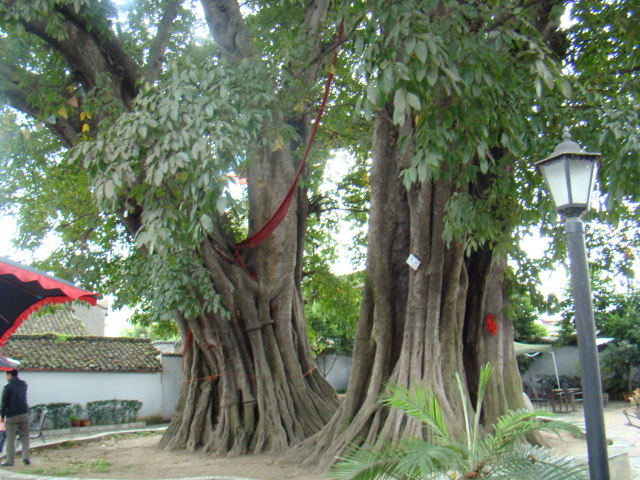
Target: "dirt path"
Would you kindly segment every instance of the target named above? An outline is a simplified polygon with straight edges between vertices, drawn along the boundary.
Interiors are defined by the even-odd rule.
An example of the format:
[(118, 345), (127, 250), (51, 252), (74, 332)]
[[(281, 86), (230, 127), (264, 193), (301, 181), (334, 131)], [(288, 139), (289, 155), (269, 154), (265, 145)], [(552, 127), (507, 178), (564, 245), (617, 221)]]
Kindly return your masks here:
[[(226, 458), (218, 458), (198, 452), (190, 453), (183, 451), (166, 452), (157, 447), (161, 437), (161, 433), (148, 432), (142, 433), (119, 434), (98, 439), (78, 442), (70, 441), (63, 445), (32, 449), (32, 466), (23, 466), (18, 457), (12, 471), (42, 476), (102, 479), (126, 479), (137, 480), (190, 478), (191, 477), (226, 476), (238, 479), (257, 480), (326, 480), (330, 477), (325, 473), (318, 473), (295, 464), (285, 463), (279, 457), (264, 455), (256, 455)], [(559, 438), (549, 434), (548, 443), (561, 456), (570, 456), (577, 455), (586, 450), (584, 439), (576, 439), (564, 434)]]
[(298, 465), (283, 463), (277, 457), (262, 455), (227, 458), (217, 458), (199, 453), (190, 453), (182, 451), (168, 452), (160, 450), (157, 446), (160, 439), (160, 434), (126, 434), (84, 442), (70, 442), (63, 446), (36, 449), (32, 450), (32, 464), (24, 467), (18, 458), (12, 471), (44, 476), (56, 476), (82, 478), (133, 479), (162, 479), (222, 475), (257, 480), (327, 480), (327, 475), (315, 473)]

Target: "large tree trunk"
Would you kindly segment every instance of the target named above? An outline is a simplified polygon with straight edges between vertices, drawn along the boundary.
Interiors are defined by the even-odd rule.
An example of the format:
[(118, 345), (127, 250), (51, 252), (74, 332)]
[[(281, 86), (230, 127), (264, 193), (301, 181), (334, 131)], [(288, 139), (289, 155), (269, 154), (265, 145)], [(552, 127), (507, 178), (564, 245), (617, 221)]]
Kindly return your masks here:
[[(216, 234), (202, 239), (200, 247), (189, 253), (192, 262), (207, 270), (211, 290), (220, 295), (224, 309), (187, 319), (181, 312), (174, 313), (185, 341), (184, 374), (177, 410), (161, 443), (168, 448), (202, 449), (220, 454), (239, 454), (257, 452), (281, 452), (318, 431), (332, 416), (338, 403), (333, 389), (316, 369), (308, 340), (300, 288), (307, 213), (307, 199), (305, 189), (298, 189), (288, 213), (278, 228), (256, 248), (239, 252), (244, 260), (231, 262), (235, 253), (229, 246), (235, 243), (223, 226), (218, 225)], [(20, 19), (26, 31), (38, 36), (65, 60), (75, 75), (68, 82), (90, 93), (100, 78), (108, 79), (110, 98), (128, 110), (142, 80), (154, 83), (161, 71), (162, 62), (180, 2), (168, 1), (158, 27), (156, 40), (150, 47), (147, 66), (140, 69), (108, 26), (92, 24), (91, 5), (78, 12), (72, 6), (54, 8), (67, 35), (52, 36), (47, 29), (45, 19), (41, 17)], [(296, 148), (308, 142), (311, 114), (305, 113), (286, 119), (282, 112), (274, 99), (271, 131), (278, 131), (276, 124), (296, 129), (300, 139), (284, 142), (280, 149), (255, 147), (255, 155), (246, 175), (249, 191), (249, 224), (251, 231), (261, 227), (277, 208), (289, 189), (300, 161)], [(286, 105), (304, 100), (308, 94), (304, 89), (315, 85), (331, 51), (321, 51), (320, 34), (330, 6), (327, 0), (311, 0), (301, 9), (298, 66), (303, 72), (288, 72), (292, 78), (304, 77), (303, 86), (274, 84)], [(202, 0), (204, 12), (221, 55), (231, 63), (254, 56), (257, 66), (261, 62), (237, 3), (233, 0)], [(39, 81), (35, 74), (19, 70), (21, 66), (1, 64), (2, 87), (12, 105), (37, 118), (45, 117), (42, 107), (29, 101), (30, 86), (24, 89), (22, 83)], [(59, 116), (48, 120), (47, 127), (68, 147), (73, 146), (84, 131), (82, 117)], [(144, 210), (154, 206), (135, 203), (134, 196), (123, 194), (118, 212), (122, 223), (132, 237), (144, 226)], [(90, 134), (94, 134), (105, 112), (92, 111)], [(65, 85), (59, 87), (63, 99), (70, 96)]]
[[(247, 258), (247, 268), (225, 261), (208, 242), (203, 247), (204, 264), (210, 273), (215, 290), (223, 296), (224, 304), (232, 316), (215, 315), (183, 322), (183, 329), (193, 331), (193, 341), (188, 342), (184, 363), (184, 380), (177, 410), (161, 444), (169, 448), (203, 449), (219, 454), (238, 454), (256, 452), (281, 452), (318, 431), (331, 417), (338, 403), (333, 389), (319, 373), (310, 353), (300, 289), (301, 263), (304, 233), (299, 231), (306, 223), (299, 220), (299, 215), (305, 216), (304, 201), (295, 202), (282, 223), (269, 238), (252, 252), (242, 251)], [(276, 208), (288, 189), (295, 171), (290, 149), (285, 147), (277, 152), (263, 152), (264, 158), (249, 169), (248, 179), (254, 221), (261, 225)], [(255, 280), (249, 272), (257, 274)]]
[[(302, 444), (295, 454), (303, 452), (309, 463), (318, 463), (323, 467), (330, 466), (349, 444), (375, 443), (385, 439), (394, 441), (405, 435), (419, 437), (425, 434), (420, 426), (405, 419), (399, 412), (381, 407), (380, 399), (387, 383), (399, 383), (410, 387), (427, 384), (432, 388), (442, 407), (443, 413), (452, 431), (462, 432), (461, 401), (455, 382), (455, 373), (459, 373), (474, 390), (479, 365), (489, 360), (494, 366), (495, 372), (486, 400), (485, 418), (489, 421), (507, 409), (522, 406), (521, 387), (511, 343), (511, 327), (501, 314), (505, 299), (501, 275), (505, 263), (493, 260), (491, 249), (478, 250), (469, 258), (465, 257), (464, 238), (446, 245), (443, 236), (445, 205), (455, 190), (450, 182), (442, 180), (414, 185), (408, 193), (401, 183), (400, 170), (406, 168), (410, 152), (401, 155), (397, 143), (398, 137), (412, 127), (407, 123), (401, 130), (392, 125), (387, 114), (376, 118), (373, 142), (371, 181), (371, 207), (366, 283), (353, 356), (353, 367), (344, 403), (325, 429)], [(499, 325), (495, 338), (481, 326), (486, 313), (493, 313)], [(415, 271), (405, 263), (411, 253), (421, 261), (420, 265)]]
[[(193, 341), (188, 344), (185, 360), (185, 377), (177, 410), (161, 444), (169, 448), (203, 449), (220, 454), (235, 454), (284, 451), (321, 429), (331, 417), (337, 406), (335, 392), (318, 371), (311, 356), (300, 289), (308, 202), (305, 191), (299, 189), (284, 220), (266, 240), (253, 250), (240, 250), (246, 266), (230, 263), (217, 254), (214, 245), (205, 242), (201, 252), (215, 290), (221, 294), (230, 318), (218, 315), (183, 322), (183, 331), (193, 332)], [(250, 231), (260, 228), (276, 210), (288, 191), (300, 160), (295, 161), (293, 151), (299, 144), (286, 142), (275, 151), (267, 148), (256, 149), (257, 160), (249, 165), (247, 175)], [(203, 5), (212, 34), (225, 55), (233, 61), (256, 53), (235, 0), (204, 0)], [(329, 4), (324, 0), (308, 2), (305, 18), (310, 59), (318, 55), (320, 22), (326, 17)], [(297, 130), (303, 145), (308, 141), (310, 116), (304, 115), (289, 123)], [(303, 75), (308, 83), (314, 82), (322, 62), (311, 62)], [(274, 122), (284, 124), (283, 115), (274, 109)]]

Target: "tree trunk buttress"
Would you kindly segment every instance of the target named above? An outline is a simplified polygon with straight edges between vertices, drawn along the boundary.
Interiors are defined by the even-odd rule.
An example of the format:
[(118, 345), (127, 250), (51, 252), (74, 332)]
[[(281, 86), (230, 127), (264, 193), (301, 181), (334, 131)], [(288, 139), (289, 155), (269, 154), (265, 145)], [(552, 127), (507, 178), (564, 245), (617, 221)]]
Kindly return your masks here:
[[(311, 355), (300, 287), (308, 202), (305, 191), (298, 188), (287, 214), (273, 233), (257, 247), (240, 251), (247, 269), (228, 263), (216, 254), (214, 245), (205, 243), (202, 248), (205, 267), (210, 271), (213, 288), (223, 296), (225, 308), (231, 313), (230, 318), (214, 315), (184, 323), (184, 330), (194, 332), (185, 360), (185, 379), (177, 412), (163, 440), (165, 447), (196, 449), (200, 447), (219, 454), (282, 452), (318, 431), (330, 420), (338, 404), (334, 390), (320, 374)], [(292, 153), (296, 146), (292, 140), (276, 150), (256, 149), (254, 162), (249, 164), (247, 174), (249, 205), (249, 232), (255, 232), (272, 216), (287, 193), (298, 166)], [(254, 51), (236, 2), (227, 0), (203, 0), (207, 20), (220, 47), (232, 61), (252, 55)], [(318, 27), (328, 11), (329, 2), (318, 0), (306, 6), (316, 14), (304, 18), (309, 32), (304, 40), (311, 44), (310, 57), (319, 47)], [(273, 122), (280, 123), (287, 121), (297, 130), (303, 143), (309, 138), (310, 115), (296, 121), (286, 120), (275, 108)], [(223, 23), (224, 29), (212, 28)]]
[[(462, 406), (454, 375), (459, 372), (466, 387), (469, 375), (476, 375), (479, 365), (490, 360), (496, 371), (486, 398), (485, 418), (492, 418), (521, 401), (521, 390), (515, 392), (519, 378), (511, 344), (511, 326), (500, 314), (505, 299), (501, 273), (504, 265), (494, 261), (490, 249), (482, 249), (475, 268), (465, 255), (464, 238), (447, 245), (443, 238), (445, 206), (455, 192), (454, 181), (441, 179), (431, 183), (416, 184), (407, 192), (402, 183), (400, 173), (407, 166), (412, 152), (400, 153), (397, 142), (400, 135), (410, 133), (410, 121), (400, 128), (392, 125), (387, 114), (376, 118), (373, 142), (371, 180), (371, 202), (366, 282), (354, 349), (352, 370), (345, 400), (329, 424), (320, 432), (301, 444), (292, 454), (306, 458), (308, 463), (325, 469), (351, 444), (376, 443), (383, 439), (395, 441), (402, 437), (423, 437), (425, 433), (421, 426), (404, 418), (398, 411), (382, 408), (380, 401), (387, 383), (399, 383), (413, 388), (427, 386), (433, 389), (451, 431), (461, 433), (463, 428)], [(500, 336), (485, 340), (481, 322), (487, 312), (499, 312)], [(422, 262), (415, 271), (405, 263), (410, 253)], [(471, 359), (465, 357), (463, 351), (473, 352)], [(474, 343), (465, 346), (468, 338), (472, 338)], [(465, 325), (474, 321), (473, 329)], [(475, 338), (468, 335), (473, 330)], [(468, 314), (473, 307), (475, 314)]]
[[(335, 392), (315, 367), (308, 339), (301, 295), (297, 283), (304, 237), (298, 230), (307, 224), (299, 215), (306, 215), (302, 198), (292, 202), (289, 212), (276, 230), (255, 249), (240, 250), (248, 269), (225, 261), (208, 242), (202, 249), (205, 267), (210, 271), (213, 287), (223, 298), (230, 317), (214, 314), (184, 323), (185, 331), (191, 330), (194, 334), (185, 354), (184, 378), (178, 408), (161, 444), (168, 448), (203, 449), (217, 454), (274, 453), (282, 452), (318, 431), (330, 420), (337, 406)], [(252, 230), (261, 226), (277, 208), (289, 187), (296, 170), (290, 150), (287, 145), (275, 152), (262, 151), (262, 158), (248, 169), (248, 179)]]

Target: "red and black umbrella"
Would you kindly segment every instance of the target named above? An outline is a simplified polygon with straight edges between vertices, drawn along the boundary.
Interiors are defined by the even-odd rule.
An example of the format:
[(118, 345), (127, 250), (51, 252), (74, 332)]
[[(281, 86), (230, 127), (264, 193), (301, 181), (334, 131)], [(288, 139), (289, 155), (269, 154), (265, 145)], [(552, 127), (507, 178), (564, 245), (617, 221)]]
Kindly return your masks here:
[(29, 315), (44, 305), (48, 304), (69, 302), (75, 300), (82, 300), (92, 305), (96, 305), (99, 295), (81, 289), (67, 281), (47, 274), (34, 268), (25, 266), (0, 256), (0, 347)]

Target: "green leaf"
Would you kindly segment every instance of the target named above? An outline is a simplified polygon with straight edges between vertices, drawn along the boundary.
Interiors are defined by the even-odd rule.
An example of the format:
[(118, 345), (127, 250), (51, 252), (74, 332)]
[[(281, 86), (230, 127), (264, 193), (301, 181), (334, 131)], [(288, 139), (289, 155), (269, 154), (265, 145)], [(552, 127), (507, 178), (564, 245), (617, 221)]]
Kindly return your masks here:
[(429, 85), (434, 86), (438, 78), (438, 68), (435, 64), (430, 64), (428, 69), (427, 76), (427, 80), (429, 84)]
[(562, 77), (559, 79), (559, 83), (561, 91), (565, 98), (571, 98), (573, 94), (573, 90), (571, 84), (567, 78), (566, 77)]
[(539, 77), (534, 78), (534, 82), (536, 93), (538, 97), (542, 97), (542, 83)]
[(419, 98), (416, 94), (409, 92), (407, 92), (406, 100), (413, 109), (418, 111), (421, 110), (421, 103)]
[(200, 222), (206, 232), (210, 233), (213, 232), (214, 228), (213, 222), (211, 218), (208, 214), (203, 214), (200, 219)]
[(228, 205), (228, 201), (227, 197), (221, 196), (216, 200), (216, 208), (219, 214), (223, 214), (225, 211)]
[(425, 63), (427, 58), (428, 52), (428, 48), (426, 44), (426, 43), (421, 40), (416, 43), (415, 49), (415, 53), (418, 59), (421, 63)]

